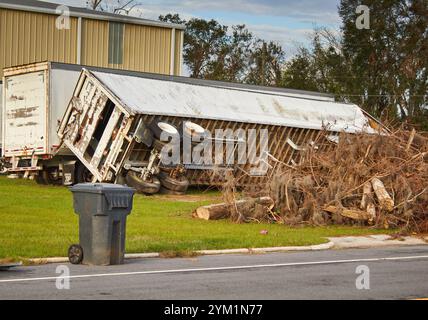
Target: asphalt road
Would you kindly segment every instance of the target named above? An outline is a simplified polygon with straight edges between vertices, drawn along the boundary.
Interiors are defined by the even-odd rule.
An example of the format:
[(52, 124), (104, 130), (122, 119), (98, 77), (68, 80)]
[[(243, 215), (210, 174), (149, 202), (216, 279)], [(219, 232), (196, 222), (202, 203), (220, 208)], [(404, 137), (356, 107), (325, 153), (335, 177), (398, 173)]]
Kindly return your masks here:
[[(249, 255), (225, 255), (178, 259), (155, 259), (127, 260), (126, 265), (102, 267), (64, 264), (70, 269), (70, 289), (57, 289), (56, 284), (64, 284), (64, 281), (57, 281), (57, 268), (61, 269), (61, 264), (51, 264), (38, 266), (20, 267), (7, 271), (0, 271), (0, 299), (201, 299), (391, 299), (428, 298), (428, 246), (410, 246), (369, 249), (336, 250)], [(371, 289), (356, 289), (356, 279), (361, 275), (356, 273), (357, 266), (366, 265), (369, 269), (369, 281), (363, 282)]]

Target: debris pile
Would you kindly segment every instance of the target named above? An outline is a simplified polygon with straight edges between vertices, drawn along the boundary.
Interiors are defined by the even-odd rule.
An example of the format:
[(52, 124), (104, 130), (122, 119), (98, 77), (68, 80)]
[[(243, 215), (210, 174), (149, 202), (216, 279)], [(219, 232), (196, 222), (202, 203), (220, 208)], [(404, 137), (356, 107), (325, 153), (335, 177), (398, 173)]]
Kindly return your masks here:
[[(261, 219), (259, 215), (257, 220), (268, 221), (290, 225), (312, 225), (345, 224), (370, 225), (381, 228), (399, 228), (404, 231), (421, 232), (428, 232), (428, 138), (414, 132), (400, 130), (389, 134), (375, 135), (341, 133), (335, 143), (328, 139), (328, 132), (302, 151), (299, 163), (294, 165), (280, 163), (269, 173), (268, 186), (254, 197), (269, 196), (274, 200), (274, 207)], [(236, 202), (233, 187), (225, 187), (224, 193), (228, 195), (225, 200), (231, 210), (230, 215), (233, 221), (242, 222), (248, 216), (232, 204)]]
[(308, 148), (301, 162), (297, 166), (277, 169), (270, 182), (269, 190), (275, 202), (277, 211), (282, 221), (287, 224), (309, 223), (315, 225), (352, 223), (367, 224), (385, 228), (397, 227), (415, 231), (428, 231), (428, 140), (414, 131), (409, 134), (401, 130), (387, 135), (361, 135), (340, 134), (337, 147), (324, 149)]

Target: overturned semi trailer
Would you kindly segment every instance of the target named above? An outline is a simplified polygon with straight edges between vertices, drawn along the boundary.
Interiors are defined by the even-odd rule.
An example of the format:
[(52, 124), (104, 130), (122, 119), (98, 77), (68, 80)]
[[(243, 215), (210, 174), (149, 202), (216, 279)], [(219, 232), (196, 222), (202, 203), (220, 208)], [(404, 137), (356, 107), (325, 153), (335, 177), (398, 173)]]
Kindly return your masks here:
[[(164, 187), (172, 183), (168, 191), (184, 191), (179, 186), (185, 179), (189, 185), (220, 185), (224, 183), (224, 175), (217, 172), (232, 171), (241, 185), (260, 184), (266, 177), (272, 161), (291, 165), (299, 161), (302, 151), (315, 143), (323, 130), (331, 132), (331, 142), (341, 132), (361, 132), (374, 133), (379, 124), (356, 105), (333, 102), (329, 96), (301, 95), (266, 89), (221, 85), (214, 86), (209, 82), (199, 80), (191, 82), (149, 78), (135, 74), (130, 75), (83, 70), (80, 77), (59, 129), (58, 133), (64, 145), (74, 153), (93, 175), (93, 181), (120, 182), (126, 181), (144, 193), (153, 193), (158, 190), (159, 176)], [(174, 140), (173, 136), (178, 136), (180, 156), (173, 158), (172, 141), (162, 141), (162, 132)], [(262, 167), (260, 161), (267, 165), (267, 170), (253, 170)], [(165, 163), (165, 157), (175, 159), (174, 163)]]
[[(40, 62), (31, 64), (11, 67), (5, 69), (1, 87), (0, 114), (1, 123), (0, 138), (3, 149), (0, 164), (5, 164), (5, 172), (25, 177), (34, 177), (39, 183), (68, 184), (92, 180), (92, 175), (87, 169), (59, 138), (57, 134), (59, 124), (63, 117), (71, 98), (82, 69), (81, 65), (50, 62)], [(227, 83), (218, 81), (203, 81), (204, 85), (219, 88), (234, 88), (242, 90), (280, 94), (294, 97), (311, 98), (328, 101), (334, 100), (331, 96), (318, 93), (278, 88), (270, 88)], [(179, 82), (185, 84), (199, 85), (200, 80), (188, 78), (93, 67), (84, 67), (89, 70), (107, 74), (114, 74), (163, 81)]]

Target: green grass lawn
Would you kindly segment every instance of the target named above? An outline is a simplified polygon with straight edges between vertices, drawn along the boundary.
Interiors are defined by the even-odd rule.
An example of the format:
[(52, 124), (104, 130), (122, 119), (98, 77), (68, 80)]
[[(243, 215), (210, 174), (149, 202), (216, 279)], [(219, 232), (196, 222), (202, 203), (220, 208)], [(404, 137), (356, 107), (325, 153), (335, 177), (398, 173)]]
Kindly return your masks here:
[[(227, 221), (204, 221), (191, 218), (192, 211), (199, 206), (219, 200), (218, 192), (203, 193), (193, 191), (186, 201), (179, 201), (163, 196), (149, 196), (136, 195), (134, 199), (134, 208), (130, 216), (128, 216), (126, 249), (128, 253), (139, 252), (182, 252), (206, 249), (241, 248), (319, 244), (327, 241), (325, 237), (330, 236), (384, 233), (386, 230), (375, 230), (367, 228), (345, 227), (290, 228), (283, 225), (267, 224), (234, 224)], [(0, 179), (0, 258), (18, 258), (66, 256), (69, 245), (78, 242), (78, 216), (73, 213), (71, 192), (66, 187), (41, 186), (32, 181), (7, 179), (3, 175)], [(268, 236), (259, 234), (262, 229), (269, 230)]]

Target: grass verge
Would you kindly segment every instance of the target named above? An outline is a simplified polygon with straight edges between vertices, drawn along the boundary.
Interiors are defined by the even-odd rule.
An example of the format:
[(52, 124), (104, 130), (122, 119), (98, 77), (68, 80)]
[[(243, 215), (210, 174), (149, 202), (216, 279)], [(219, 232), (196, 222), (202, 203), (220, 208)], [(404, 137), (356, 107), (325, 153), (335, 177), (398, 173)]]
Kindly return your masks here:
[[(193, 191), (189, 197), (173, 197), (136, 195), (134, 201), (134, 209), (128, 217), (126, 249), (128, 253), (153, 252), (163, 252), (165, 256), (189, 256), (189, 252), (211, 249), (247, 248), (279, 246), (298, 246), (318, 244), (326, 242), (325, 237), (332, 236), (376, 234), (389, 232), (385, 230), (342, 226), (289, 228), (283, 225), (267, 224), (234, 224), (227, 221), (204, 221), (191, 218), (191, 212), (199, 206), (218, 201), (220, 195), (215, 192), (203, 193)], [(71, 192), (66, 187), (45, 186), (37, 185), (34, 181), (6, 179), (3, 175), (0, 179), (0, 258), (21, 258), (66, 256), (69, 245), (78, 242), (78, 216), (73, 212)], [(268, 230), (268, 235), (261, 235), (260, 230)]]

